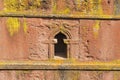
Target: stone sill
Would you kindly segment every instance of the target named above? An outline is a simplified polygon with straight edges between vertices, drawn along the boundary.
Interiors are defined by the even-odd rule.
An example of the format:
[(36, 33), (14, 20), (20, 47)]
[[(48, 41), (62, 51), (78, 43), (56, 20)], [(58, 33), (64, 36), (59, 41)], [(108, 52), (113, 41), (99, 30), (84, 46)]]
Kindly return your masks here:
[(81, 15), (69, 14), (47, 14), (37, 13), (23, 12), (5, 12), (1, 11), (0, 13), (0, 17), (19, 17), (24, 18), (22, 17), (27, 18), (52, 18), (67, 19), (85, 19), (100, 20), (120, 20), (120, 15), (83, 15), (79, 14)]
[(59, 60), (53, 60), (51, 61), (0, 61), (0, 70), (77, 70), (92, 71), (96, 71), (94, 70), (103, 71), (116, 71), (120, 70), (120, 61), (104, 62), (94, 62), (96, 61), (88, 62), (79, 62), (72, 60), (74, 61)]

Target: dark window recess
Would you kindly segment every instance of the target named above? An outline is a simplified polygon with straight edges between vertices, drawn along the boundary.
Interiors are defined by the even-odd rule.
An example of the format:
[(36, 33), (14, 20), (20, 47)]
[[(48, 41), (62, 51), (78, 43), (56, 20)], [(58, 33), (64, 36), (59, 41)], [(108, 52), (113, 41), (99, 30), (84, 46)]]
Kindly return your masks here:
[(67, 58), (67, 45), (63, 42), (65, 41), (63, 40), (68, 38), (63, 34), (61, 32), (59, 33), (55, 36), (55, 39), (57, 39), (57, 43), (55, 45), (55, 57), (63, 58)]

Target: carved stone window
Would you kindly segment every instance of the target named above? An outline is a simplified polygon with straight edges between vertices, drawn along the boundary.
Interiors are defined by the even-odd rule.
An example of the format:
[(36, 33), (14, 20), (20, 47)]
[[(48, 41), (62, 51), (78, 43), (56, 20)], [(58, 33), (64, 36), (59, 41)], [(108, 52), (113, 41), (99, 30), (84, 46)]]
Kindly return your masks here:
[(58, 29), (57, 29), (53, 31), (50, 36), (48, 41), (45, 42), (49, 44), (49, 51), (48, 56), (49, 54), (49, 59), (67, 59), (71, 58), (71, 54), (70, 51), (71, 53), (70, 49), (71, 51), (70, 45), (71, 47), (70, 39), (71, 41), (71, 36), (69, 32), (65, 30), (66, 31), (61, 31)]
[(67, 44), (63, 41), (68, 38), (64, 35), (64, 34), (60, 32), (61, 33), (58, 33), (55, 37), (56, 42), (57, 42), (54, 46), (54, 58), (60, 58), (58, 59), (63, 58), (67, 58)]

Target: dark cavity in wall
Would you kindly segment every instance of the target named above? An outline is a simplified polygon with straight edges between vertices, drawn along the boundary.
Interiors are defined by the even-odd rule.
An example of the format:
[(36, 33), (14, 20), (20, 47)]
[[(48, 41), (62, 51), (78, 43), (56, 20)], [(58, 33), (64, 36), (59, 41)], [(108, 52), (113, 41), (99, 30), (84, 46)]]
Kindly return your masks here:
[(67, 46), (64, 42), (64, 39), (68, 38), (64, 35), (65, 34), (59, 33), (55, 36), (55, 39), (57, 39), (57, 43), (55, 45), (55, 56), (63, 58), (67, 58)]

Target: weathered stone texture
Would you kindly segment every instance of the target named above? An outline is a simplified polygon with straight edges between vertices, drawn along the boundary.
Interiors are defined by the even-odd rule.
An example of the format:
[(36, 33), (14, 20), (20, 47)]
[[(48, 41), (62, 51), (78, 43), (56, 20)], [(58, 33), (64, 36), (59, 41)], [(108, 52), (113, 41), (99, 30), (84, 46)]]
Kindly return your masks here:
[[(101, 20), (99, 22), (98, 27), (96, 27), (96, 23), (97, 24), (95, 20), (68, 20), (46, 19), (42, 19), (32, 18), (26, 19), (27, 25), (28, 27), (27, 32), (26, 34), (23, 30), (22, 24), (19, 31), (17, 32), (12, 36), (10, 36), (10, 35), (7, 28), (6, 21), (8, 19), (2, 18), (1, 19), (1, 24), (0, 33), (5, 35), (0, 35), (1, 39), (0, 38), (1, 49), (0, 47), (2, 54), (0, 59), (3, 60), (26, 60), (30, 59), (37, 60), (48, 60), (50, 52), (49, 51), (49, 46), (48, 41), (50, 41), (50, 36), (53, 36), (53, 40), (56, 33), (56, 32), (69, 31), (73, 41), (77, 41), (79, 43), (73, 43), (71, 47), (71, 54), (74, 59), (85, 61), (94, 60), (102, 60), (106, 61), (119, 59), (119, 36), (119, 21), (111, 20), (113, 21)], [(22, 20), (24, 19), (20, 18), (20, 23), (23, 24)], [(118, 36), (113, 36), (116, 35)]]
[(10, 80), (8, 79), (15, 80), (26, 80), (24, 79), (29, 80), (119, 80), (119, 72), (111, 71), (112, 72), (104, 71), (98, 71), (100, 72), (96, 71), (74, 71), (72, 70), (68, 71), (64, 70), (58, 71), (60, 70), (46, 71), (41, 70), (39, 71), (34, 71), (28, 70), (30, 71), (1, 71), (0, 74), (1, 78), (0, 76), (0, 80)]
[[(23, 31), (22, 32), (22, 28), (21, 26), (19, 32), (15, 35), (13, 36), (15, 37), (10, 37), (9, 33), (7, 29), (6, 22), (6, 18), (1, 18), (0, 21), (1, 24), (0, 25), (1, 32), (0, 33), (1, 34), (0, 37), (0, 43), (1, 47), (0, 45), (1, 51), (0, 52), (1, 52), (0, 56), (1, 60), (9, 60), (7, 59), (11, 60), (9, 59), (13, 60), (16, 59), (14, 60), (26, 59), (26, 56), (29, 56), (25, 53), (27, 53), (26, 49), (27, 47), (25, 43), (26, 39), (25, 41), (25, 35)], [(5, 34), (7, 35), (2, 35)]]
[(115, 12), (114, 10), (115, 15), (119, 15), (120, 13), (120, 0), (115, 0)]
[(102, 0), (102, 4), (103, 14), (108, 15), (106, 14), (110, 15), (114, 14), (114, 0)]
[[(0, 68), (7, 69), (10, 67), (10, 64), (6, 64), (1, 62), (2, 61), (27, 61), (30, 63), (28, 64), (21, 67), (27, 70), (0, 70), (0, 80), (119, 80), (120, 78), (119, 76), (120, 72), (118, 71), (108, 71), (110, 66), (111, 70), (117, 70), (118, 66), (119, 66), (120, 54), (120, 21), (119, 17), (120, 11), (120, 0), (0, 0), (0, 62)], [(58, 42), (55, 36), (60, 33), (67, 37), (63, 41), (67, 47), (66, 52), (67, 57), (60, 58), (56, 58), (55, 53), (55, 44)], [(36, 65), (31, 66), (33, 61), (43, 62), (41, 66), (40, 64), (36, 66), (41, 69), (37, 70), (28, 70)], [(94, 68), (88, 68), (86, 64), (82, 64), (83, 61), (86, 62), (93, 61)], [(70, 64), (76, 68), (80, 67), (86, 71), (74, 69), (74, 70), (67, 64)], [(52, 69), (44, 67), (42, 71), (42, 67), (43, 66), (48, 66), (54, 62), (59, 64), (53, 64), (49, 67), (55, 66)], [(18, 64), (13, 63), (14, 67), (20, 69)], [(100, 71), (96, 71), (92, 69), (100, 67), (98, 70), (102, 70)], [(97, 61), (102, 61), (101, 65), (98, 65)], [(107, 65), (103, 62), (108, 62), (113, 61)], [(87, 71), (84, 69), (90, 69), (94, 71)], [(44, 61), (50, 63), (50, 64), (45, 63), (44, 65)], [(64, 69), (65, 64), (68, 68)], [(114, 63), (118, 63), (116, 67)], [(101, 71), (103, 70), (108, 69), (105, 71)]]
[(0, 0), (0, 11), (3, 10), (4, 7), (3, 0)]

